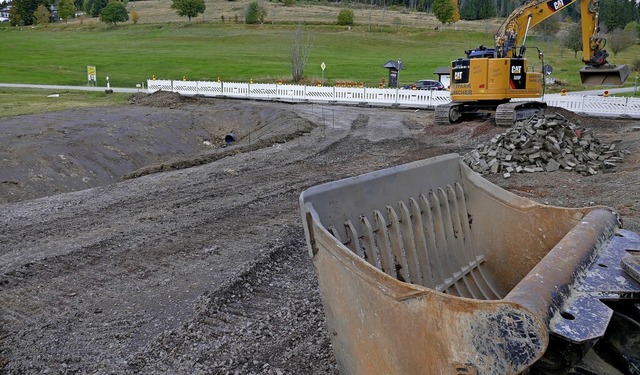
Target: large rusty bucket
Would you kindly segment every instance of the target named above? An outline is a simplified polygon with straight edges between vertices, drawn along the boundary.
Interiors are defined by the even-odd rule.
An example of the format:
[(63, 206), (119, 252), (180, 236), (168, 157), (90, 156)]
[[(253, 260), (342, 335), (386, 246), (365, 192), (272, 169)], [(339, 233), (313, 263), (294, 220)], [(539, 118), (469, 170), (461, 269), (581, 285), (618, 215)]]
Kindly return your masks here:
[(618, 216), (612, 209), (601, 207), (571, 209), (541, 205), (508, 192), (485, 180), (462, 163), (459, 155), (451, 154), (408, 164), (310, 188), (301, 194), (300, 201), (307, 242), (317, 274), (333, 349), (341, 374), (513, 374), (522, 372), (541, 358), (548, 348), (551, 334), (572, 343), (592, 342), (602, 336), (612, 312), (600, 299), (638, 295), (640, 284), (624, 274), (620, 262), (628, 249), (640, 249), (640, 236), (619, 228)]

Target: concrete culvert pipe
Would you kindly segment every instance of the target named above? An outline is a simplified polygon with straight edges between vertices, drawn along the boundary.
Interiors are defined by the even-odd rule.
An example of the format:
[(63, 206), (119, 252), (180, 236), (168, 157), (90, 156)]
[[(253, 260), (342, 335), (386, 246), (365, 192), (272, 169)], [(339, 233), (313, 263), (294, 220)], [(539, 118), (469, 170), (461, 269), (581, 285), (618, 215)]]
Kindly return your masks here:
[(235, 133), (230, 133), (225, 136), (225, 142), (228, 144), (232, 143), (236, 141), (236, 137)]

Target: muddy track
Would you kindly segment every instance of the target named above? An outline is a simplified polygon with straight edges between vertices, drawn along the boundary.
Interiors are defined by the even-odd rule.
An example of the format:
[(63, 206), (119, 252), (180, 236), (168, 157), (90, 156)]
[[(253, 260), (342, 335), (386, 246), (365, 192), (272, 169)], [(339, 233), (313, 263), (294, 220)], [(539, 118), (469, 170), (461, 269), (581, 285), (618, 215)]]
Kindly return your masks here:
[[(186, 327), (208, 321), (205, 316), (213, 314), (215, 320), (228, 320), (229, 327), (242, 327), (230, 303), (228, 313), (217, 313), (221, 301), (206, 303), (207, 298), (244, 285), (241, 280), (266, 272), (258, 266), (247, 275), (245, 266), (264, 256), (272, 258), (272, 243), (285, 242), (284, 250), (275, 251), (285, 263), (261, 262), (268, 268), (289, 268), (266, 277), (275, 281), (249, 290), (264, 293), (247, 294), (243, 303), (247, 309), (271, 314), (276, 321), (265, 320), (263, 340), (272, 342), (271, 337), (282, 337), (281, 348), (266, 347), (255, 355), (243, 354), (255, 340), (250, 331), (219, 336), (227, 329), (212, 323), (206, 330), (218, 330), (201, 336), (205, 357), (218, 358), (221, 352), (229, 359), (206, 363), (202, 369), (238, 369), (242, 372), (269, 371), (263, 364), (281, 354), (303, 359), (302, 352), (317, 353), (322, 361), (282, 359), (278, 366), (287, 372), (313, 368), (322, 374), (333, 366), (325, 331), (321, 330), (322, 316), (312, 268), (302, 241), (302, 232), (298, 217), (298, 195), (305, 188), (318, 183), (401, 162), (420, 143), (411, 141), (399, 148), (392, 142), (371, 142), (365, 139), (356, 139), (341, 132), (329, 135), (315, 133), (288, 143), (225, 158), (203, 166), (146, 176), (103, 187), (25, 202), (5, 205), (0, 238), (7, 247), (18, 251), (1, 253), (0, 296), (6, 304), (2, 314), (4, 334), (1, 356), (6, 362), (5, 371), (12, 373), (57, 371), (166, 373), (170, 372), (191, 373), (193, 368), (182, 364), (174, 349), (165, 348), (166, 338)], [(157, 345), (171, 352), (171, 361), (144, 360), (162, 352)], [(310, 349), (298, 337), (314, 337)], [(297, 319), (293, 331), (288, 328), (291, 319)], [(294, 313), (299, 306), (305, 313)], [(35, 293), (35, 298), (21, 298)]]

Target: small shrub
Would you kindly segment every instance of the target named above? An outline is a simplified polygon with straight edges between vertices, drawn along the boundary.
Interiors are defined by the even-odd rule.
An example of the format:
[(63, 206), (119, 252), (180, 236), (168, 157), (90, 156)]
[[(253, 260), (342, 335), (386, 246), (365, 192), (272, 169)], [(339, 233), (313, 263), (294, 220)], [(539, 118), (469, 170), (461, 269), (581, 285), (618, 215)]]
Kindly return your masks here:
[(296, 1), (297, 0), (282, 0), (284, 6), (291, 6), (295, 5)]
[(134, 24), (137, 24), (139, 20), (140, 17), (138, 12), (136, 11), (132, 11), (131, 14), (131, 19)]
[(254, 0), (247, 6), (245, 13), (245, 24), (252, 24), (263, 23), (267, 13), (265, 8), (258, 3), (258, 1)]
[(640, 58), (636, 57), (632, 59), (631, 64), (631, 68), (633, 71), (640, 72)]
[(221, 22), (224, 23), (225, 22), (225, 18), (224, 15), (221, 15), (220, 19), (221, 17)]
[(340, 25), (346, 26), (347, 25), (353, 25), (354, 21), (354, 13), (352, 9), (345, 8), (340, 11), (337, 18), (337, 24)]

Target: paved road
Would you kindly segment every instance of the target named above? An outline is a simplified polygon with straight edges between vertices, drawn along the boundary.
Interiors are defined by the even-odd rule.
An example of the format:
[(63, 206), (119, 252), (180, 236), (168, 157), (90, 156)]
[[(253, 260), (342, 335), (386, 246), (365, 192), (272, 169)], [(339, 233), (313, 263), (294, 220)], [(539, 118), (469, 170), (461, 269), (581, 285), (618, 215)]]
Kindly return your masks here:
[[(62, 90), (70, 90), (93, 91), (103, 91), (107, 89), (107, 87), (101, 86), (75, 86), (53, 85), (20, 84), (6, 83), (0, 83), (0, 87), (13, 88), (32, 88), (39, 89)], [(134, 93), (142, 91), (146, 91), (146, 89), (140, 88), (120, 88), (111, 86), (110, 88), (113, 92), (124, 93)]]
[(584, 96), (591, 95), (603, 95), (604, 91), (608, 91), (610, 95), (631, 92), (635, 92), (636, 88), (634, 87), (623, 87), (619, 88), (603, 88), (596, 90), (587, 90), (579, 91), (567, 92), (567, 95), (580, 95)]

